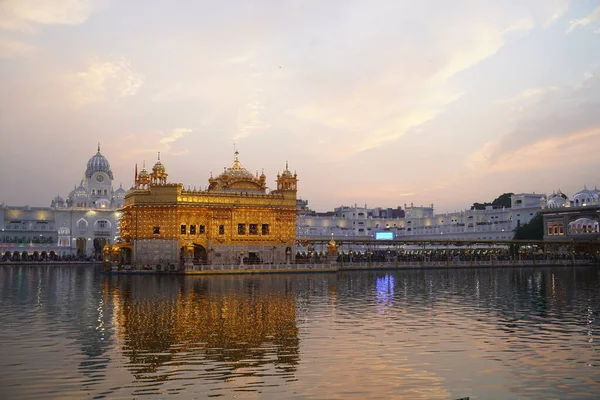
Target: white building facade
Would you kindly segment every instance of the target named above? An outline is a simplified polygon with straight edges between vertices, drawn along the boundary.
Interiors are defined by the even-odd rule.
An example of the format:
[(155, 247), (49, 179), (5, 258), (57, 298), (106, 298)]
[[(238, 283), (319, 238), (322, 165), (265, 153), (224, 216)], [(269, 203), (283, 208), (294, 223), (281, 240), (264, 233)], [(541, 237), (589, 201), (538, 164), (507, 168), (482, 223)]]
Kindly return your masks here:
[(97, 153), (89, 159), (83, 179), (69, 194), (66, 199), (58, 196), (53, 199), (49, 207), (11, 206), (0, 204), (0, 257), (11, 259), (35, 256), (35, 259), (51, 258), (55, 256), (85, 258), (98, 257), (106, 243), (113, 243), (118, 235), (118, 223), (126, 192), (122, 187), (113, 190), (114, 177), (108, 161), (100, 152), (100, 145)]
[(327, 215), (312, 215), (308, 213), (300, 213), (297, 220), (297, 237), (367, 238), (375, 238), (379, 232), (391, 232), (395, 238), (418, 239), (450, 239), (469, 240), (478, 239), (493, 240), (512, 239), (515, 228), (530, 221), (541, 209), (541, 201), (545, 195), (523, 193), (511, 195), (511, 208), (494, 208), (490, 206), (482, 210), (472, 209), (451, 213), (435, 214), (433, 204), (426, 206), (404, 205), (404, 216), (389, 216), (390, 212), (382, 213), (380, 209), (370, 209), (366, 207), (339, 207)]
[(572, 200), (559, 190), (551, 195), (542, 199), (542, 213), (544, 220), (544, 240), (558, 242), (587, 241), (596, 241), (600, 239), (600, 190), (596, 189), (592, 190), (585, 188), (574, 194)]

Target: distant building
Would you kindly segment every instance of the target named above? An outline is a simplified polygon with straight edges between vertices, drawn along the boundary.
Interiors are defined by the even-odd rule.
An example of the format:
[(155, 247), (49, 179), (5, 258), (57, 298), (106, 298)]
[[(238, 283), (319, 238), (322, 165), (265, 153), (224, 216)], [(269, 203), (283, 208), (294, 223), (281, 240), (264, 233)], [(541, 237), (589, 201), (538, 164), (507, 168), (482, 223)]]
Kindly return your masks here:
[(375, 237), (378, 232), (392, 232), (395, 238), (426, 239), (436, 239), (441, 237), (449, 239), (512, 239), (515, 228), (530, 221), (540, 210), (540, 201), (544, 195), (522, 193), (522, 194), (511, 195), (511, 208), (494, 208), (490, 206), (483, 210), (470, 209), (452, 213), (435, 214), (433, 204), (426, 206), (405, 205), (403, 210), (399, 207), (395, 209), (389, 209), (360, 207), (356, 205), (352, 207), (344, 206), (336, 208), (333, 212), (298, 216), (297, 231), (298, 237), (341, 237), (364, 238)]
[(544, 224), (544, 240), (555, 242), (565, 242), (599, 240), (600, 238), (599, 226), (600, 216), (600, 190), (596, 189), (590, 190), (585, 187), (575, 194), (571, 200), (563, 193), (559, 190), (551, 195), (542, 199), (542, 213)]
[(0, 256), (12, 257), (17, 253), (21, 259), (25, 255), (40, 258), (49, 257), (50, 255), (87, 257), (100, 255), (105, 244), (114, 242), (118, 234), (119, 209), (123, 206), (126, 191), (121, 187), (113, 191), (114, 178), (108, 161), (100, 152), (100, 145), (97, 153), (89, 159), (83, 178), (74, 188), (65, 199), (58, 195), (51, 201), (50, 207), (10, 206), (0, 204)]

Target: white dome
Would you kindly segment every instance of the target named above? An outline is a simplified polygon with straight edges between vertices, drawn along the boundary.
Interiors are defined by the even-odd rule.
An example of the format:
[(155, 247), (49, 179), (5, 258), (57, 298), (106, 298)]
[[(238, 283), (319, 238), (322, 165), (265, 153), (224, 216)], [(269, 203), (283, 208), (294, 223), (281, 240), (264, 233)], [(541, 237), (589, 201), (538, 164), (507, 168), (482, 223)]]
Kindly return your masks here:
[(88, 179), (92, 177), (94, 173), (98, 172), (102, 172), (107, 174), (111, 180), (114, 179), (108, 160), (100, 153), (100, 146), (98, 146), (98, 151), (93, 157), (89, 159), (85, 175)]
[(58, 231), (58, 235), (62, 236), (66, 236), (70, 235), (70, 229), (68, 227), (64, 226), (62, 226)]
[(74, 197), (87, 197), (87, 192), (86, 188), (82, 185), (81, 185), (75, 189), (72, 193)]
[(591, 190), (588, 190), (585, 186), (584, 189), (576, 193), (573, 198), (573, 203), (575, 207), (590, 205), (594, 205), (598, 203), (598, 194)]
[(123, 190), (122, 184), (115, 192), (114, 190), (114, 196), (117, 197), (124, 197), (127, 192), (124, 188)]
[(547, 201), (546, 208), (561, 208), (566, 206), (568, 202), (568, 197), (559, 190), (558, 192), (551, 194), (553, 195), (548, 196)]

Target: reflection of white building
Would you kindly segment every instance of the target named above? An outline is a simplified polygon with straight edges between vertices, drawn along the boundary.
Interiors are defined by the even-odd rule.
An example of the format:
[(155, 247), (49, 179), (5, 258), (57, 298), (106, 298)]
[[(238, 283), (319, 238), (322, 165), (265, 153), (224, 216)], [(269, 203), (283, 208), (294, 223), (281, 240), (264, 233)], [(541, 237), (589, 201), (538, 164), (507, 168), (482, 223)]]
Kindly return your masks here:
[(544, 220), (544, 239), (551, 241), (590, 240), (596, 240), (600, 239), (599, 225), (600, 217), (600, 192), (597, 188), (590, 190), (585, 187), (577, 193), (576, 192), (571, 200), (563, 193), (559, 190), (551, 195), (546, 199), (542, 199), (542, 213)]
[(2, 254), (27, 251), (28, 255), (54, 252), (58, 255), (70, 255), (89, 256), (100, 253), (107, 241), (112, 243), (118, 234), (119, 209), (123, 206), (126, 191), (121, 187), (113, 191), (113, 175), (108, 161), (101, 153), (98, 145), (98, 151), (88, 162), (83, 179), (69, 194), (66, 199), (56, 195), (49, 207), (9, 206), (0, 204), (0, 249)]
[(426, 206), (404, 205), (404, 214), (397, 209), (382, 213), (380, 209), (369, 209), (365, 207), (337, 207), (334, 212), (320, 214), (300, 213), (297, 220), (297, 237), (343, 237), (364, 238), (375, 237), (377, 232), (392, 232), (396, 238), (417, 239), (488, 239), (492, 240), (512, 239), (515, 228), (530, 221), (541, 209), (540, 202), (544, 195), (532, 194), (517, 194), (511, 197), (511, 208), (494, 208), (490, 206), (482, 210), (467, 210), (451, 213), (435, 214), (433, 204)]

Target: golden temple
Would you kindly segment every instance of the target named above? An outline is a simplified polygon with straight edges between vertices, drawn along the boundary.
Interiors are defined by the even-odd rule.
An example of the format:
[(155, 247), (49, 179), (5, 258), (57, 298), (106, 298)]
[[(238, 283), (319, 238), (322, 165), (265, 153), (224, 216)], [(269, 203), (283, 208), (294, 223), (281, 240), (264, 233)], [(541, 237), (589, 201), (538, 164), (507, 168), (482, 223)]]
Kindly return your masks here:
[(120, 222), (120, 242), (111, 250), (120, 253), (121, 262), (138, 268), (153, 269), (197, 269), (202, 265), (238, 265), (246, 263), (290, 263), (294, 253), (297, 188), (297, 175), (290, 172), (287, 163), (284, 172), (277, 175), (277, 188), (268, 192), (265, 173), (253, 175), (241, 165), (237, 150), (232, 165), (215, 178), (211, 176), (206, 190), (185, 190), (181, 183), (169, 183), (165, 167), (159, 159), (149, 173), (144, 166), (136, 176), (134, 187), (126, 194)]

